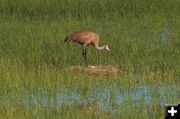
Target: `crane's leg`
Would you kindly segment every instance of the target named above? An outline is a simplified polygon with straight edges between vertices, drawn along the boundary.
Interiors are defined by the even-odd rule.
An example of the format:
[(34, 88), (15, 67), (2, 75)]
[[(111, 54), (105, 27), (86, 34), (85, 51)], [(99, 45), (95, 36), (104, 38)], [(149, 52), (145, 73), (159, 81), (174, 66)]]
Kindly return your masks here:
[(83, 48), (82, 54), (84, 58), (85, 64), (87, 65), (88, 64), (87, 55), (87, 49), (85, 48)]

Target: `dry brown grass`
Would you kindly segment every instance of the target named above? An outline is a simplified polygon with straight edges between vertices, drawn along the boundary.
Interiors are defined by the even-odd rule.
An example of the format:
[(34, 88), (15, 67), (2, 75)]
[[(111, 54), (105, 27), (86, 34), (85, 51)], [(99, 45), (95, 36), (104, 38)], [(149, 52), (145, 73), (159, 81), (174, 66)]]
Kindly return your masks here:
[(107, 65), (101, 66), (103, 65), (89, 66), (83, 66), (78, 65), (74, 66), (71, 66), (66, 69), (73, 72), (83, 72), (91, 74), (97, 74), (95, 75), (100, 74), (105, 74), (103, 75), (112, 74), (118, 74), (118, 72), (120, 72), (119, 68), (116, 66), (111, 65)]

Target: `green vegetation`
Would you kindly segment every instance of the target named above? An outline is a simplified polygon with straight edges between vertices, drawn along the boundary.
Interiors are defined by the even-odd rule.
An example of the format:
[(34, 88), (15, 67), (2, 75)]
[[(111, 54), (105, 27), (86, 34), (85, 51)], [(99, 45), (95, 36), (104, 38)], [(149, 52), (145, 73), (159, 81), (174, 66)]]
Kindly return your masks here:
[[(177, 87), (175, 92), (179, 92), (180, 66), (180, 14), (180, 0), (1, 0), (0, 3), (0, 118), (9, 119), (13, 118), (31, 119), (58, 118), (67, 119), (71, 118), (76, 119), (85, 118), (90, 119), (95, 118), (100, 119), (139, 118), (164, 118), (164, 103), (176, 103), (180, 102), (179, 93), (175, 94), (178, 98), (169, 98), (161, 104), (158, 103), (156, 96), (160, 95), (154, 89), (161, 86), (167, 86), (174, 85)], [(138, 84), (152, 86), (152, 92), (153, 98), (151, 104), (140, 103), (141, 108), (150, 105), (151, 111), (137, 109), (132, 112), (109, 112), (96, 110), (93, 103), (91, 109), (75, 105), (60, 107), (44, 107), (40, 104), (33, 108), (23, 105), (10, 104), (4, 105), (3, 101), (4, 97), (13, 100), (15, 97), (20, 103), (23, 97), (22, 92), (27, 91), (31, 96), (36, 92), (54, 94), (59, 91), (63, 91), (70, 88), (81, 87), (81, 92), (84, 96), (90, 90), (92, 86), (97, 85), (101, 91), (103, 83), (107, 83), (112, 90), (121, 89), (131, 91), (132, 87)], [(91, 47), (88, 48), (88, 56), (90, 64), (95, 65), (118, 65), (122, 72), (117, 75), (111, 75), (105, 76), (101, 74), (97, 75), (92, 75), (85, 73), (77, 73), (65, 70), (68, 66), (79, 65), (84, 65), (83, 59), (81, 55), (81, 46), (73, 43), (66, 46), (63, 42), (64, 38), (70, 31), (88, 29), (97, 32), (100, 36), (100, 44), (108, 44), (113, 47), (111, 52), (97, 51)], [(120, 108), (126, 111), (136, 103), (130, 100), (122, 106), (114, 106), (114, 108)], [(51, 94), (47, 96), (51, 99)], [(161, 111), (158, 110), (160, 107)]]

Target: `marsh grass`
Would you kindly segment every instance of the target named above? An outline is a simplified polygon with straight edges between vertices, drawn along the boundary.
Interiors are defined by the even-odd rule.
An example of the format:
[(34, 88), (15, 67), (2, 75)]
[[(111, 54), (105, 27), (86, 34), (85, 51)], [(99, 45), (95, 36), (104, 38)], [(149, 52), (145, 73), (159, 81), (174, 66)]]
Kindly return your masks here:
[[(155, 84), (158, 87), (173, 84), (179, 87), (180, 69), (180, 37), (179, 33), (180, 19), (179, 13), (180, 9), (180, 5), (179, 0), (105, 0), (59, 0), (7, 0), (1, 0), (0, 3), (0, 95), (0, 99), (6, 97), (13, 101), (14, 98), (21, 102), (22, 98), (22, 91), (30, 92), (32, 98), (35, 92), (48, 92), (53, 95), (55, 92), (78, 86), (81, 87), (82, 95), (85, 95), (91, 87), (97, 84), (102, 87), (103, 83), (108, 83), (111, 88), (116, 90), (116, 87), (121, 87), (123, 90), (130, 89), (137, 84), (148, 84), (152, 86), (152, 91)], [(18, 118), (68, 118), (95, 118), (99, 119), (120, 118), (163, 118), (164, 110), (164, 102), (160, 105), (157, 101), (158, 93), (154, 90), (152, 102), (148, 105), (143, 103), (139, 103), (141, 108), (150, 106), (152, 110), (145, 110), (137, 109), (130, 113), (126, 112), (128, 107), (132, 107), (136, 104), (131, 99), (127, 103), (121, 106), (115, 106), (112, 108), (121, 108), (123, 112), (107, 112), (99, 111), (91, 112), (95, 106), (91, 103), (89, 108), (85, 106), (81, 108), (77, 106), (66, 106), (62, 108), (54, 108), (50, 107), (46, 108), (40, 104), (34, 107), (29, 108), (24, 105), (9, 104), (5, 105), (0, 103), (0, 117), (5, 119)], [(88, 48), (89, 65), (118, 65), (123, 72), (117, 75), (92, 75), (85, 73), (76, 73), (64, 70), (67, 66), (84, 65), (81, 53), (81, 46), (74, 44), (65, 45), (63, 42), (65, 36), (72, 30), (80, 30), (83, 29), (89, 29), (95, 31), (100, 35), (100, 44), (108, 44), (112, 46), (112, 52), (107, 52), (103, 51), (99, 52), (91, 47)], [(180, 98), (172, 98), (167, 99), (169, 103), (178, 103)], [(174, 89), (179, 93), (179, 88)], [(161, 111), (158, 110), (160, 107)]]

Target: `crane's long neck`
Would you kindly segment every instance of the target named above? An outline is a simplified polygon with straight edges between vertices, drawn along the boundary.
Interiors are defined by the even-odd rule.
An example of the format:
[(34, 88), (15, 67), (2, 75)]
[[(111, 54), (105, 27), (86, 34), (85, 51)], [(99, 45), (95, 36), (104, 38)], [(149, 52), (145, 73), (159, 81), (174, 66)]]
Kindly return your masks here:
[(105, 49), (107, 45), (102, 45), (104, 46), (98, 46), (94, 47), (98, 50), (102, 50)]

